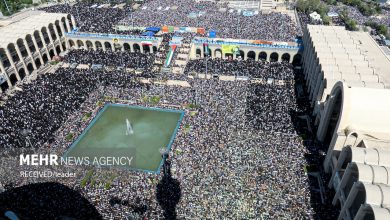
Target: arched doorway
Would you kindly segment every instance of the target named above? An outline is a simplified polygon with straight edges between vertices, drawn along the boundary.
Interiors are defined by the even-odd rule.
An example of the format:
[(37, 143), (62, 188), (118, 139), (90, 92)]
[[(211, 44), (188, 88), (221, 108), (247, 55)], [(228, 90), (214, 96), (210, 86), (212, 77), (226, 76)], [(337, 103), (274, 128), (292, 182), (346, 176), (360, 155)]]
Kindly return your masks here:
[(34, 68), (32, 63), (28, 63), (27, 66), (28, 71), (30, 74), (33, 70), (34, 72)]
[(18, 73), (21, 80), (23, 80), (25, 78), (26, 74), (25, 70), (23, 69), (25, 68), (20, 68), (22, 69), (19, 69)]
[(9, 78), (11, 82), (12, 86), (14, 86), (18, 80), (17, 79), (16, 75), (15, 74), (11, 74), (9, 77)]
[(35, 31), (34, 33), (34, 37), (38, 47), (40, 50), (43, 46), (43, 43), (38, 31)]
[(40, 68), (41, 64), (42, 65), (40, 60), (38, 57), (36, 60), (35, 58), (35, 63), (37, 68)]
[(216, 58), (222, 58), (222, 50), (220, 49), (216, 49), (214, 52), (215, 59)]
[(148, 45), (142, 45), (143, 49), (143, 52), (146, 53), (150, 53), (150, 46)]
[(51, 22), (48, 26), (48, 29), (51, 37), (54, 43), (55, 40), (57, 40), (57, 37), (54, 30), (54, 26)]
[(124, 50), (127, 51), (131, 51), (130, 45), (128, 43), (124, 43), (123, 46)]
[(229, 59), (233, 59), (233, 53), (225, 53), (225, 58)]
[(20, 59), (16, 51), (15, 46), (13, 43), (9, 43), (11, 44), (8, 44), (7, 48), (9, 52), (11, 55), (12, 59), (14, 63), (18, 62)]
[(69, 13), (69, 15), (67, 15), (67, 21), (70, 27), (69, 33), (70, 32), (74, 30), (74, 27), (72, 21), (72, 17)]
[(20, 39), (20, 37), (17, 41), (17, 45), (23, 58), (27, 57), (28, 55), (27, 51), (24, 44), (23, 39)]
[(62, 49), (63, 47), (64, 51), (68, 48), (66, 48), (66, 43), (64, 41), (62, 44)]
[(139, 44), (135, 44), (137, 43), (133, 44), (133, 51), (135, 52), (139, 52), (140, 51), (140, 47)]
[(247, 59), (248, 58), (255, 60), (256, 55), (254, 51), (249, 51), (247, 55)]
[(77, 44), (78, 48), (80, 48), (84, 46), (84, 44), (81, 40), (77, 40)]
[(9, 89), (9, 85), (8, 85), (7, 81), (4, 81), (0, 86), (1, 90), (4, 92)]
[(109, 42), (105, 42), (104, 44), (106, 51), (112, 51), (112, 47), (110, 43)]
[(60, 38), (61, 36), (62, 38), (63, 34), (61, 30), (60, 23), (57, 19), (55, 22), (55, 27)]
[(202, 49), (198, 48), (196, 50), (196, 57), (201, 57), (201, 50)]
[(87, 40), (89, 41), (86, 41), (86, 46), (88, 50), (92, 50), (93, 49), (93, 45), (91, 41)]
[(48, 54), (43, 54), (42, 56), (44, 64), (45, 64), (49, 61), (47, 55)]
[(302, 64), (301, 63), (302, 58), (301, 54), (297, 54), (295, 55), (294, 55), (292, 63), (294, 66), (298, 66)]
[(62, 16), (61, 21), (65, 30), (64, 30), (67, 34), (69, 32), (68, 28), (66, 24), (67, 21), (65, 17), (63, 17)]
[(69, 40), (69, 43), (70, 47), (74, 47), (75, 45), (74, 41), (73, 40)]
[(157, 47), (155, 46), (153, 46), (153, 53), (157, 53)]
[(267, 53), (263, 51), (261, 52), (260, 52), (259, 56), (259, 60), (266, 61), (267, 59)]
[(50, 49), (49, 53), (51, 60), (55, 55), (54, 50), (52, 49)]
[(239, 50), (239, 52), (240, 53), (236, 54), (236, 58), (240, 58), (239, 57), (243, 60), (245, 59), (245, 52), (243, 50)]
[(51, 42), (50, 41), (48, 34), (47, 29), (46, 27), (42, 27), (41, 30), (41, 32), (43, 36), (46, 46), (47, 45)]
[(279, 57), (278, 53), (274, 52), (272, 54), (271, 52), (270, 58), (270, 62), (277, 62), (279, 58)]
[(115, 51), (121, 51), (122, 49), (122, 45), (117, 43), (114, 43), (114, 47)]
[(60, 54), (61, 52), (61, 47), (58, 45), (57, 44), (56, 49), (57, 54)]
[(31, 52), (32, 53), (33, 53), (37, 50), (36, 49), (32, 40), (32, 39), (31, 35), (27, 35), (25, 38), (26, 41), (28, 45), (28, 47)]
[(6, 68), (10, 67), (10, 61), (8, 59), (4, 48), (0, 48), (0, 60), (1, 58), (3, 62), (3, 66)]
[(282, 62), (290, 62), (290, 54), (286, 53), (284, 53), (281, 58), (282, 60)]
[(102, 45), (100, 41), (96, 41), (95, 44), (96, 49), (100, 50), (101, 48), (102, 50)]

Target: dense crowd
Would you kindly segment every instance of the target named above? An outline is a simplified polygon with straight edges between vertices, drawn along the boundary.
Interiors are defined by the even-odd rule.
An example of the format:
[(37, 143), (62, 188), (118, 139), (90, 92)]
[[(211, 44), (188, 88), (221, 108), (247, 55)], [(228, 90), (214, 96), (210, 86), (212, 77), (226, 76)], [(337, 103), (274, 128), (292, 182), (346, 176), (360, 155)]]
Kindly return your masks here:
[[(293, 79), (293, 73), (291, 64), (286, 62), (279, 63), (275, 62), (257, 61), (252, 59), (242, 60), (226, 60), (217, 58), (215, 59), (207, 59), (207, 73), (215, 75), (241, 76), (245, 76), (249, 77), (266, 79), (270, 78), (282, 80), (288, 80)], [(202, 59), (196, 60), (190, 60), (187, 64), (184, 73), (192, 75), (195, 73), (206, 73), (206, 61)]]
[(38, 79), (29, 84), (21, 86), (24, 92), (20, 92), (8, 99), (5, 106), (0, 107), (0, 130), (2, 134), (0, 137), (0, 146), (7, 148), (23, 147), (27, 145), (31, 147), (41, 147), (53, 138), (53, 132), (57, 130), (67, 118), (70, 112), (78, 109), (92, 91), (96, 89), (97, 85), (104, 85), (116, 82), (118, 86), (123, 85), (127, 85), (132, 82), (131, 78), (128, 74), (118, 78), (115, 74), (110, 74), (103, 77), (98, 73), (90, 72), (83, 74), (71, 74), (68, 69), (58, 69), (56, 74), (44, 75), (39, 75)]
[[(99, 4), (79, 2), (73, 5), (67, 4), (62, 4), (45, 7), (39, 9), (47, 12), (56, 13), (65, 13), (72, 14), (77, 22), (78, 31), (84, 32), (101, 33), (116, 33), (114, 26), (118, 24), (118, 22), (124, 18), (129, 14), (131, 10), (130, 6), (127, 5), (123, 8), (115, 7), (115, 4), (106, 4), (106, 6), (100, 8), (99, 6), (104, 4)], [(95, 5), (98, 7), (91, 7)]]
[[(317, 144), (310, 140), (303, 140), (303, 136), (310, 137), (310, 133), (304, 129), (298, 130), (298, 116), (308, 114), (308, 106), (299, 104), (295, 92), (295, 81), (297, 77), (292, 65), (286, 62), (273, 62), (246, 60), (201, 59), (188, 61), (183, 74), (150, 75), (156, 78), (141, 81), (137, 75), (116, 69), (95, 71), (91, 68), (58, 68), (55, 73), (40, 75), (30, 83), (23, 85), (0, 106), (0, 152), (3, 159), (0, 168), (0, 186), (9, 186), (7, 198), (17, 195), (15, 188), (38, 180), (31, 178), (22, 178), (15, 174), (23, 170), (23, 166), (8, 167), (6, 158), (10, 149), (25, 147), (34, 147), (41, 152), (63, 155), (90, 123), (106, 102), (111, 102), (143, 106), (185, 110), (185, 115), (173, 143), (164, 171), (158, 174), (111, 168), (72, 168), (79, 176), (74, 179), (42, 179), (65, 184), (40, 187), (34, 190), (41, 196), (34, 203), (33, 209), (45, 209), (45, 212), (31, 212), (43, 215), (57, 200), (48, 199), (51, 194), (41, 195), (46, 189), (61, 198), (69, 191), (76, 202), (65, 200), (64, 207), (73, 212), (74, 206), (80, 206), (80, 210), (74, 210), (77, 219), (84, 219), (78, 215), (86, 211), (96, 214), (90, 204), (97, 210), (103, 219), (176, 219), (319, 219), (336, 219), (337, 212), (325, 205), (312, 206), (320, 202), (317, 184), (313, 183), (303, 169), (308, 164), (322, 163), (320, 159), (309, 159), (308, 154), (318, 154)], [(219, 37), (293, 41), (296, 34), (296, 28), (290, 17), (281, 13), (257, 14), (247, 17), (230, 10), (226, 4), (217, 5), (213, 2), (196, 2), (188, 0), (145, 1), (142, 7), (127, 17), (128, 5), (123, 9), (111, 7), (97, 8), (91, 3), (78, 3), (72, 6), (66, 4), (47, 7), (45, 11), (71, 13), (77, 18), (79, 31), (110, 33), (119, 21), (132, 23), (136, 26), (158, 26), (169, 25), (193, 27), (203, 27), (207, 30), (216, 30)], [(164, 54), (153, 53), (71, 50), (64, 57), (65, 63), (124, 67), (136, 69), (141, 68), (149, 74), (156, 57), (163, 58)], [(201, 79), (188, 76), (206, 72), (206, 61), (209, 74), (233, 76), (247, 76), (248, 80), (225, 81), (217, 79)], [(165, 34), (161, 49), (166, 49), (173, 34)], [(29, 187), (18, 190), (24, 195), (35, 198)], [(82, 185), (82, 180), (91, 170), (93, 179)], [(145, 97), (161, 97), (158, 103), (145, 101)], [(185, 81), (179, 85), (169, 85), (165, 80), (176, 80)], [(185, 43), (190, 43), (194, 35), (182, 34)], [(109, 186), (103, 181), (108, 176), (114, 176)], [(58, 210), (58, 215), (67, 215)], [(16, 200), (26, 198), (19, 195)], [(86, 113), (92, 113), (86, 120)], [(63, 169), (59, 166), (50, 169)], [(28, 202), (20, 203), (28, 206)]]
[(297, 30), (295, 24), (288, 15), (280, 13), (263, 14), (260, 12), (251, 16), (243, 16), (241, 11), (229, 9), (227, 4), (219, 4), (215, 2), (204, 1), (196, 2), (192, 0), (165, 0), (161, 1), (150, 1), (146, 3), (138, 10), (134, 12), (131, 16), (124, 18), (123, 22), (137, 26), (155, 26), (159, 27), (164, 26), (189, 27), (204, 28), (206, 31), (215, 30), (217, 37), (230, 38), (255, 39), (283, 41), (292, 41), (296, 38)]
[(138, 10), (132, 11), (131, 5), (127, 5), (123, 8), (114, 8), (114, 4), (106, 6), (101, 8), (95, 7), (93, 3), (78, 3), (74, 5), (63, 4), (46, 7), (40, 9), (49, 12), (54, 12), (69, 13), (73, 15), (78, 23), (78, 30), (82, 32), (115, 33), (130, 34), (134, 34), (134, 31), (123, 31), (119, 32), (115, 29), (115, 25), (124, 23), (130, 26), (141, 27), (149, 27), (153, 26), (158, 27), (166, 26), (187, 27), (204, 28), (207, 32), (212, 30), (216, 31), (217, 37), (230, 38), (255, 39), (282, 41), (293, 41), (297, 34), (297, 29), (295, 24), (289, 16), (285, 14), (273, 12), (268, 14), (257, 13), (250, 16), (244, 16), (242, 11), (238, 12), (237, 10), (229, 9), (227, 4), (218, 4), (214, 2), (203, 1), (199, 2), (191, 0), (164, 0), (162, 1), (149, 1), (144, 3)]
[[(173, 184), (164, 184), (162, 175), (111, 169), (106, 171), (97, 169), (94, 175), (102, 176), (104, 172), (115, 172), (116, 176), (109, 189), (105, 189), (103, 184), (89, 184), (81, 188), (79, 180), (67, 182), (66, 178), (58, 181), (76, 190), (95, 206), (104, 219), (123, 218), (130, 216), (145, 216), (149, 219), (156, 219), (163, 216), (166, 211), (160, 201), (171, 201), (166, 198), (162, 199), (156, 198), (159, 185), (169, 192), (176, 191), (180, 192), (173, 198), (178, 199), (178, 203), (174, 208), (178, 219), (195, 219), (201, 216), (206, 219), (217, 219), (224, 215), (236, 219), (256, 219), (267, 216), (272, 219), (311, 219), (319, 215), (335, 216), (334, 212), (314, 210), (310, 207), (317, 192), (310, 191), (309, 181), (302, 168), (308, 163), (305, 155), (308, 151), (295, 128), (295, 114), (304, 114), (306, 110), (297, 104), (294, 89), (294, 76), (291, 64), (244, 61), (231, 63), (216, 61), (215, 71), (226, 73), (239, 70), (241, 75), (252, 69), (265, 69), (255, 72), (263, 77), (272, 77), (285, 80), (285, 84), (244, 81), (227, 81), (184, 78), (192, 87), (169, 86), (161, 84), (142, 84), (135, 81), (132, 75), (121, 72), (111, 72), (60, 68), (56, 73), (41, 76), (31, 84), (26, 86), (0, 108), (1, 130), (5, 135), (1, 137), (1, 146), (10, 147), (18, 147), (25, 144), (27, 138), (19, 135), (20, 131), (26, 129), (30, 131), (28, 135), (30, 143), (37, 147), (44, 146), (49, 150), (63, 153), (88, 124), (82, 117), (87, 112), (93, 112), (92, 118), (100, 110), (96, 103), (107, 101), (106, 97), (112, 97), (121, 102), (153, 107), (178, 108), (188, 103), (196, 103), (198, 107), (194, 116), (187, 111), (170, 152), (172, 178), (178, 183), (173, 190)], [(27, 179), (16, 181), (17, 175), (6, 175), (1, 177), (2, 186), (11, 181), (21, 184)], [(141, 97), (161, 95), (161, 101), (157, 104), (145, 103)], [(69, 133), (75, 134), (71, 140), (66, 138)]]
[(359, 25), (363, 25), (367, 22), (370, 21), (375, 22), (379, 24), (383, 24), (389, 26), (390, 26), (390, 19), (389, 12), (386, 10), (382, 10), (381, 14), (376, 16), (366, 16), (361, 13), (358, 8), (351, 6), (345, 5), (341, 5), (343, 6), (330, 6), (329, 9), (330, 11), (335, 12), (339, 14), (343, 13), (345, 11), (348, 17), (351, 19), (355, 20)]
[(64, 56), (64, 61), (68, 63), (86, 64), (90, 65), (97, 64), (95, 65), (113, 66), (118, 67), (120, 66), (128, 68), (137, 68), (150, 69), (154, 62), (155, 54), (151, 53), (146, 53), (123, 51), (118, 51), (114, 52), (110, 51), (94, 50), (86, 50), (81, 49), (77, 50), (72, 50)]

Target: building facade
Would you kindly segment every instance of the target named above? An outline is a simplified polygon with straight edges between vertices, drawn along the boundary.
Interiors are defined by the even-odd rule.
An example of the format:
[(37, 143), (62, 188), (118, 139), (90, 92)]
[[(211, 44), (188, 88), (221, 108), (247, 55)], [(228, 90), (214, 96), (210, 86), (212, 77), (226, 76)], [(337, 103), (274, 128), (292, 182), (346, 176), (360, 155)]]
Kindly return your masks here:
[(73, 29), (76, 25), (73, 16), (66, 14), (48, 13), (37, 11), (31, 11), (26, 15), (20, 15), (10, 18), (1, 24), (0, 31), (0, 63), (1, 77), (3, 82), (1, 85), (1, 91), (4, 91), (8, 88), (13, 86), (18, 81), (22, 80), (25, 76), (30, 74), (41, 66), (47, 63), (55, 56), (66, 50), (69, 46), (65, 38), (65, 34)]
[[(205, 57), (207, 55), (211, 57), (212, 59), (217, 58), (221, 58), (223, 59), (229, 56), (233, 57), (233, 59), (237, 59), (239, 57), (244, 60), (247, 60), (249, 58), (253, 59), (257, 61), (260, 60), (274, 62), (279, 62), (283, 61), (297, 64), (301, 64), (303, 47), (299, 44), (294, 42), (266, 42), (270, 44), (256, 44), (249, 40), (222, 39), (222, 38), (217, 39), (209, 38), (195, 38), (192, 42), (190, 54), (190, 59), (196, 59)], [(227, 52), (223, 50), (223, 45), (231, 45), (239, 48), (237, 53), (233, 54), (233, 52)]]
[(304, 33), (304, 41), (303, 64), (307, 91), (312, 104), (316, 128), (316, 138), (328, 148), (323, 165), (325, 172), (332, 174), (328, 186), (336, 191), (332, 203), (340, 209), (339, 220), (365, 219), (390, 219), (390, 118), (387, 114), (390, 108), (389, 71), (390, 61), (368, 33), (362, 32), (350, 32), (341, 27), (308, 25)]

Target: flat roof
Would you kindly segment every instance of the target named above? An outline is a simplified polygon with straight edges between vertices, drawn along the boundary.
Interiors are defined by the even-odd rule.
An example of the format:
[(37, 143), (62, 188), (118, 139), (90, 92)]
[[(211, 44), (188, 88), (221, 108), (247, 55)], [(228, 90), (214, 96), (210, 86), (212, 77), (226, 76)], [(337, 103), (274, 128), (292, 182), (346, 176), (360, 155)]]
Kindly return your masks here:
[(48, 13), (41, 11), (35, 11), (31, 10), (3, 20), (0, 20), (0, 48), (6, 48), (9, 43), (15, 43), (18, 38), (24, 39), (27, 34), (33, 34), (34, 31), (39, 30), (43, 27), (48, 27), (49, 23), (54, 23), (55, 20), (59, 20), (63, 17), (67, 17), (67, 14), (59, 13)]
[(344, 102), (342, 112), (343, 115), (339, 127), (339, 131), (343, 130), (350, 127), (358, 131), (363, 134), (368, 135), (378, 140), (390, 140), (389, 136), (390, 132), (390, 118), (388, 114), (390, 107), (390, 90), (386, 89), (382, 89), (351, 87), (353, 88), (345, 88), (343, 96), (344, 96)]
[[(336, 82), (340, 80), (354, 86), (373, 88), (390, 88), (390, 60), (376, 42), (367, 32), (351, 31), (347, 31), (343, 26), (338, 26), (308, 25), (307, 28), (312, 41), (324, 74), (324, 78), (328, 81)], [(328, 84), (326, 93), (329, 94), (335, 84)]]

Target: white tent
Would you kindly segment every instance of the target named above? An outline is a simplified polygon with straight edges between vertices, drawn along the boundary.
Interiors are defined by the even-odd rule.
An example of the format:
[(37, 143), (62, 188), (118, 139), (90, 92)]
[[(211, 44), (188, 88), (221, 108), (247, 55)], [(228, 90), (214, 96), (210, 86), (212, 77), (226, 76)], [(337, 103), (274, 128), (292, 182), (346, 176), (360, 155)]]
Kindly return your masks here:
[(322, 21), (321, 16), (316, 12), (314, 12), (309, 15), (312, 20), (317, 21)]

